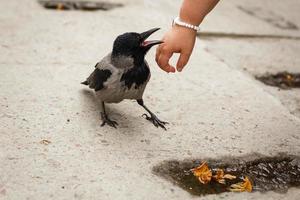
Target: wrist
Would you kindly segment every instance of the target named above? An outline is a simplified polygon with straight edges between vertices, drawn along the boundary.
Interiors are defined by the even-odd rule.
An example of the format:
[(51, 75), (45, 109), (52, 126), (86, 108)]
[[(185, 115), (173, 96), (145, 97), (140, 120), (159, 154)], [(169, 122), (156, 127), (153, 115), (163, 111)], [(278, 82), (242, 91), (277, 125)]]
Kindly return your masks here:
[(197, 31), (181, 26), (174, 24), (172, 27), (172, 31), (179, 33), (182, 35), (184, 35), (190, 38), (195, 38), (197, 35)]
[(176, 17), (173, 21), (173, 25), (175, 25), (187, 28), (188, 29), (190, 29), (196, 31), (196, 32), (200, 30), (200, 29), (199, 27), (192, 24), (187, 23), (183, 21), (178, 17)]
[(196, 26), (199, 26), (203, 20), (204, 18), (201, 17), (201, 18), (194, 19), (188, 16), (184, 15), (179, 15), (179, 19), (180, 17), (181, 21), (187, 22), (186, 23)]

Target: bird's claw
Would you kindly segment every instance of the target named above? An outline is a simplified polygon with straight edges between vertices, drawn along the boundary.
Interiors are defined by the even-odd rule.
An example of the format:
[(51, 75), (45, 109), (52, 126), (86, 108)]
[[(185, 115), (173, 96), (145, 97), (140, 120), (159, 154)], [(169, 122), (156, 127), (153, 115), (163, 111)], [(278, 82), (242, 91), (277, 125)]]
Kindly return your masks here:
[(102, 118), (102, 122), (103, 121), (101, 125), (101, 127), (105, 125), (106, 124), (112, 127), (117, 128), (118, 123), (115, 121), (111, 120), (106, 116)]
[(151, 121), (154, 125), (154, 126), (158, 128), (159, 127), (164, 128), (162, 129), (167, 130), (165, 126), (165, 125), (169, 123), (167, 122), (162, 121), (159, 119), (154, 115), (152, 115), (148, 116), (147, 114), (143, 114), (142, 116), (149, 121)]

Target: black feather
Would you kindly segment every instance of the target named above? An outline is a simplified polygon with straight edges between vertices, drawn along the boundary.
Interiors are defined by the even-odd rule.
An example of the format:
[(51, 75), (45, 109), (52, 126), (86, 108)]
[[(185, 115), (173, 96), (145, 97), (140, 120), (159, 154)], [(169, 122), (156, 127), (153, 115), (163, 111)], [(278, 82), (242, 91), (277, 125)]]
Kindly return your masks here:
[(111, 71), (107, 69), (103, 70), (96, 68), (93, 72), (87, 79), (86, 81), (82, 82), (82, 84), (87, 85), (89, 85), (90, 88), (95, 89), (95, 91), (98, 91), (104, 88), (104, 82), (110, 77), (112, 73)]
[(125, 81), (125, 87), (126, 85), (128, 89), (130, 89), (134, 82), (136, 85), (136, 87), (138, 87), (147, 81), (148, 78), (150, 74), (150, 72), (149, 68), (145, 62), (143, 62), (139, 65), (141, 66), (136, 66), (132, 68), (122, 75), (121, 80), (121, 81)]
[(81, 84), (86, 85), (88, 85), (89, 84), (87, 80), (82, 82), (81, 83)]

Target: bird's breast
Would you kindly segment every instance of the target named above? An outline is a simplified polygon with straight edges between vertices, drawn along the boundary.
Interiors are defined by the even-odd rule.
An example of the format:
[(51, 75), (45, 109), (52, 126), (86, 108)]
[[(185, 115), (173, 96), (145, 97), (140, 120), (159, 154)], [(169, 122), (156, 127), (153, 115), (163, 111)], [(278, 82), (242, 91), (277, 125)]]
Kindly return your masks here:
[(150, 70), (146, 62), (143, 62), (142, 64), (136, 65), (122, 74), (121, 79), (121, 81), (124, 81), (126, 87), (129, 89), (133, 86), (137, 88), (145, 83), (147, 83), (150, 78)]
[(96, 93), (99, 98), (103, 101), (109, 103), (117, 103), (125, 99), (141, 99), (143, 95), (146, 86), (150, 78), (150, 71), (148, 68), (148, 73), (146, 69), (146, 71), (140, 70), (136, 71), (136, 70), (129, 72), (129, 70), (125, 71), (126, 70), (120, 70), (114, 71), (114, 72), (110, 78), (105, 83), (105, 88), (102, 90)]

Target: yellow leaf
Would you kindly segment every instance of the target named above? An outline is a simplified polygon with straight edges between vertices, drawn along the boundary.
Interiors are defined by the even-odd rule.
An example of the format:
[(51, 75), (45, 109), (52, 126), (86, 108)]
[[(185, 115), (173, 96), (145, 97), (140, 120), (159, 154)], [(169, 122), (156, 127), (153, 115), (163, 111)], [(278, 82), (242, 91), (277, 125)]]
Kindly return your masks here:
[(289, 74), (287, 74), (286, 77), (286, 79), (290, 81), (291, 80), (293, 80), (293, 77)]
[(222, 184), (225, 184), (224, 173), (225, 172), (221, 169), (217, 169), (216, 175), (213, 176), (214, 179), (218, 182)]
[(208, 166), (206, 162), (203, 162), (201, 165), (193, 169), (192, 170), (192, 171), (194, 175), (195, 176), (196, 176), (201, 183), (206, 184), (210, 182), (211, 181), (212, 173)]
[(217, 169), (216, 175), (213, 176), (214, 179), (218, 182), (222, 184), (225, 184), (226, 183), (225, 179), (229, 179), (231, 180), (236, 178), (236, 176), (229, 174), (225, 174), (223, 170), (221, 169)]
[(243, 182), (240, 182), (236, 184), (232, 184), (229, 189), (230, 191), (235, 192), (245, 192), (243, 191), (251, 192), (252, 190), (252, 186), (251, 182), (248, 177), (245, 177), (243, 180)]
[(57, 6), (57, 10), (63, 10), (64, 9), (64, 5), (62, 3), (58, 3)]
[(236, 179), (236, 176), (230, 174), (226, 174), (225, 173), (224, 178), (227, 179), (231, 180)]

